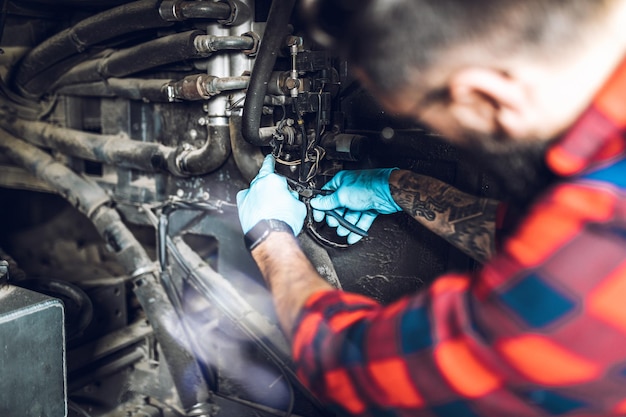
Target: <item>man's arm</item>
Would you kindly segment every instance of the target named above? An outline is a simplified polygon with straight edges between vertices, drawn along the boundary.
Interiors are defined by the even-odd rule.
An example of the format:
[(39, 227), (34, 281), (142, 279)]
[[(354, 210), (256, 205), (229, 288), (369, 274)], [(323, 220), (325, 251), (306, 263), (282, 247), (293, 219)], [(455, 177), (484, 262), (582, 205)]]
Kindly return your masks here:
[(396, 170), (391, 173), (389, 180), (391, 195), (397, 204), (421, 224), (473, 258), (481, 262), (488, 260), (494, 254), (495, 222), (497, 209), (499, 202), (495, 200), (473, 196), (465, 193), (443, 182), (433, 178), (404, 170)]
[(294, 324), (305, 302), (310, 296), (319, 291), (335, 289), (323, 279), (317, 272), (300, 248), (297, 240), (291, 233), (273, 232), (259, 245), (252, 250), (252, 255), (259, 267), (266, 282), (272, 293), (278, 318), (285, 334), (291, 339)]

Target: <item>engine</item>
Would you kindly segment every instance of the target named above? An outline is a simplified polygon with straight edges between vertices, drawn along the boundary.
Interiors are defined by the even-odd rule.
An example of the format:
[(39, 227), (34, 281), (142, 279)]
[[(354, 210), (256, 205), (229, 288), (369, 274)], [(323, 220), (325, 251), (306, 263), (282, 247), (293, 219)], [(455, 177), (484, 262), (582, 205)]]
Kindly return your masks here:
[[(237, 216), (236, 195), (256, 174), (265, 155), (274, 154), (278, 170), (305, 201), (338, 171), (394, 165), (436, 177), (474, 193), (492, 193), (490, 181), (459, 152), (422, 127), (384, 112), (353, 78), (350, 65), (310, 39), (296, 0), (2, 0), (0, 55), (0, 260), (0, 332), (6, 348), (0, 354), (3, 373), (0, 396), (0, 416), (49, 417), (291, 416), (313, 417), (333, 415), (298, 382), (291, 360), (289, 344), (278, 327), (271, 300), (258, 269), (245, 248)], [(387, 303), (416, 290), (446, 269), (472, 269), (475, 263), (401, 213), (378, 219), (365, 240), (351, 247), (327, 227), (308, 218), (300, 243), (322, 276), (337, 288), (358, 292)]]

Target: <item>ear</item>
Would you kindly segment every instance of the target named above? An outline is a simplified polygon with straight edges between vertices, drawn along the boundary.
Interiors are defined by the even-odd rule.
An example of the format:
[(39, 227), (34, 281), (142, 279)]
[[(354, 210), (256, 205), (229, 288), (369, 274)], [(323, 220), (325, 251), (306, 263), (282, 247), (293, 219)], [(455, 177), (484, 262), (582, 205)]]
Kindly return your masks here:
[(449, 81), (450, 100), (449, 109), (451, 116), (456, 119), (457, 123), (464, 128), (487, 134), (493, 134), (499, 131), (504, 132), (509, 136), (515, 138), (523, 135), (528, 127), (528, 119), (532, 108), (526, 88), (522, 81), (502, 71), (485, 67), (468, 67), (454, 73)]

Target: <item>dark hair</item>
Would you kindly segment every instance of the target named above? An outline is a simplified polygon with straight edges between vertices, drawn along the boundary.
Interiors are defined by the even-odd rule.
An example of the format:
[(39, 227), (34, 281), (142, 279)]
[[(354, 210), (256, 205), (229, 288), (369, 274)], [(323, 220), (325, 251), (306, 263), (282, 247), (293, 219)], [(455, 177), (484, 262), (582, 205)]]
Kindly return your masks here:
[(335, 47), (353, 64), (361, 68), (382, 92), (392, 92), (405, 83), (408, 78), (407, 70), (422, 71), (432, 68), (445, 53), (457, 47), (474, 45), (483, 48), (495, 57), (510, 53), (525, 52), (548, 55), (556, 55), (577, 38), (580, 31), (591, 23), (606, 9), (607, 3), (621, 0), (359, 0), (305, 0), (305, 3), (316, 3), (318, 30), (333, 37)]

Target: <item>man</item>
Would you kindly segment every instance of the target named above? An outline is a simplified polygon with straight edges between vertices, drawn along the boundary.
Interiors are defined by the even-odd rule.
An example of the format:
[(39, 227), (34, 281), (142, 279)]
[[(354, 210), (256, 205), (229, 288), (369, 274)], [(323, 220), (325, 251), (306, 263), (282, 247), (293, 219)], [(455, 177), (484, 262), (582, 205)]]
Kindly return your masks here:
[[(626, 215), (626, 2), (622, 0), (391, 0), (374, 0), (359, 2), (334, 1), (306, 2), (310, 10), (341, 20), (342, 26), (321, 25), (316, 32), (345, 53), (366, 86), (388, 110), (421, 120), (459, 146), (481, 150), (517, 162), (541, 150), (543, 163), (526, 172), (529, 181), (512, 180), (512, 200), (524, 202), (523, 215), (495, 255), (474, 275), (450, 274), (440, 277), (427, 289), (385, 308), (366, 297), (335, 291), (321, 279), (301, 251), (294, 236), (301, 230), (305, 210), (274, 171), (270, 156), (250, 188), (238, 195), (241, 223), (252, 246), (252, 254), (272, 291), (282, 327), (291, 338), (300, 377), (324, 401), (341, 413), (369, 416), (527, 416), (563, 415), (600, 416), (626, 414)], [(319, 221), (327, 209), (346, 208), (351, 221), (366, 226), (373, 220), (362, 212), (390, 213), (401, 209), (417, 217), (427, 189), (417, 175), (399, 169), (341, 173), (327, 187), (336, 193), (312, 201)], [(493, 204), (485, 202), (484, 230), (467, 235), (481, 236), (482, 259), (487, 259)], [(532, 175), (545, 166), (551, 175)]]

